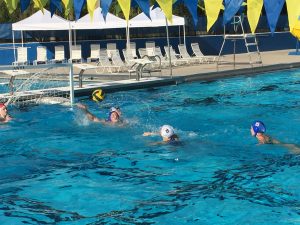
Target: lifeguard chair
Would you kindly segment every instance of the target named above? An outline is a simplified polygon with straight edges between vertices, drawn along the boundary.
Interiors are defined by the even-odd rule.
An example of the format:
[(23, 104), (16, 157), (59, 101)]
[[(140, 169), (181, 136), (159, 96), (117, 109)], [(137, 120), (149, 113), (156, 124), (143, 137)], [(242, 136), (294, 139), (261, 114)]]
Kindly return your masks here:
[(221, 59), (224, 47), (226, 41), (229, 40), (233, 42), (233, 64), (235, 68), (236, 60), (236, 40), (240, 40), (244, 41), (246, 49), (249, 59), (249, 63), (252, 67), (255, 64), (261, 64), (262, 66), (262, 60), (257, 41), (256, 36), (255, 34), (247, 33), (245, 33), (243, 25), (243, 20), (244, 16), (243, 14), (241, 15), (237, 15), (233, 17), (233, 22), (232, 20), (231, 25), (233, 25), (233, 29), (234, 33), (232, 34), (226, 34), (226, 28), (224, 24), (224, 38), (222, 46), (220, 50), (219, 55), (217, 61), (217, 66), (222, 63), (220, 60)]

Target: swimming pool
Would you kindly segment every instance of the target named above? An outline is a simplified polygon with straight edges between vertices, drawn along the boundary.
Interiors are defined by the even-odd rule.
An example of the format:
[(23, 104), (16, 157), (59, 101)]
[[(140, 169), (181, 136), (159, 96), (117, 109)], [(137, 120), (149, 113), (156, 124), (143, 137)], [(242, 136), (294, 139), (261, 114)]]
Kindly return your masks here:
[[(252, 121), (258, 119), (263, 120), (267, 126), (267, 132), (281, 141), (300, 144), (300, 119), (299, 114), (300, 70), (292, 70), (266, 74), (258, 76), (236, 78), (135, 91), (121, 92), (107, 95), (104, 102), (97, 104), (87, 99), (81, 99), (99, 117), (107, 117), (108, 108), (115, 103), (122, 108), (124, 117), (128, 120), (128, 126), (115, 128), (89, 123), (78, 109), (73, 110), (57, 105), (42, 105), (28, 108), (10, 109), (10, 113), (16, 118), (12, 123), (1, 125), (0, 208), (0, 224), (62, 224), (205, 224), (300, 224), (300, 194), (299, 189), (300, 157), (279, 146), (265, 145), (257, 145), (249, 130)], [(143, 131), (154, 131), (164, 124), (170, 124), (175, 127), (183, 143), (177, 146), (165, 145), (151, 145), (160, 137), (142, 137)]]

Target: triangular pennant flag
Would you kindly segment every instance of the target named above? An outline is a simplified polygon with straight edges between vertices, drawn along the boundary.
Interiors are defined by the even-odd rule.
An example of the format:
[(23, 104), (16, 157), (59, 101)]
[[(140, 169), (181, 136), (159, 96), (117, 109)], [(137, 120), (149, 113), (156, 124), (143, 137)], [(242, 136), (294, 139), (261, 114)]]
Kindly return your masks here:
[(225, 8), (223, 16), (223, 25), (227, 24), (234, 16), (239, 10), (244, 0), (225, 0)]
[(57, 8), (61, 13), (62, 11), (61, 0), (50, 0), (50, 9), (51, 15), (52, 17), (55, 12)]
[(187, 8), (189, 11), (193, 19), (194, 25), (194, 27), (196, 27), (198, 23), (198, 14), (197, 12), (198, 0), (184, 0), (184, 3)]
[(27, 9), (30, 4), (30, 0), (21, 0), (20, 3), (21, 12), (23, 12)]
[(147, 17), (151, 19), (150, 16), (150, 5), (149, 0), (133, 0), (131, 4), (131, 7), (133, 7), (137, 4), (139, 7)]
[(291, 32), (295, 26), (300, 19), (300, 4), (299, 0), (286, 0), (287, 10), (288, 14), (289, 26)]
[(74, 3), (75, 21), (76, 19), (77, 21), (80, 17), (83, 6), (86, 0), (75, 0)]
[(264, 0), (264, 4), (267, 17), (269, 26), (272, 34), (275, 32), (276, 27), (278, 20), (280, 14), (285, 1), (286, 0)]
[(187, 8), (193, 19), (194, 26), (196, 29), (196, 27), (198, 23), (198, 16), (197, 12), (198, 4), (198, 0), (173, 0), (173, 8), (180, 4), (184, 4)]
[(33, 0), (34, 4), (34, 8), (35, 8), (39, 9), (43, 11), (43, 10), (45, 6), (48, 1), (49, 0)]
[(160, 7), (164, 13), (168, 21), (172, 23), (172, 8), (173, 0), (156, 0)]
[(207, 18), (207, 31), (211, 30), (210, 29), (216, 21), (219, 15), (221, 9), (223, 9), (223, 3), (222, 5), (223, 0), (204, 0), (205, 6), (205, 10)]
[(258, 22), (261, 14), (261, 12), (263, 5), (263, 0), (248, 0), (247, 3), (247, 14), (248, 20), (251, 30), (252, 33), (254, 33), (257, 27)]
[(16, 9), (19, 2), (19, 0), (4, 0), (7, 6), (8, 10), (10, 14), (13, 13)]
[(294, 26), (290, 31), (293, 36), (295, 36), (299, 41), (300, 39), (300, 18), (299, 18), (294, 25)]
[(89, 14), (91, 18), (92, 21), (93, 19), (94, 11), (97, 7), (97, 4), (98, 0), (87, 0), (87, 7)]
[(131, 0), (117, 0), (121, 9), (123, 12), (124, 16), (127, 22), (129, 20), (130, 8), (131, 4)]
[(102, 10), (102, 13), (105, 20), (106, 20), (106, 17), (112, 2), (112, 0), (101, 0), (100, 2)]
[(73, 8), (73, 0), (62, 0), (63, 6), (64, 4), (65, 11), (64, 15), (67, 17), (68, 17)]

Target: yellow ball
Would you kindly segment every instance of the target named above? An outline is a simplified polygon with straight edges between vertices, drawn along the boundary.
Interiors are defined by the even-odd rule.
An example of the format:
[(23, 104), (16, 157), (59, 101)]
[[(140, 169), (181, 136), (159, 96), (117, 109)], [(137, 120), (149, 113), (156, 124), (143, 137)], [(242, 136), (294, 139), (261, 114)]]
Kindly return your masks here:
[(104, 92), (100, 89), (95, 90), (92, 94), (92, 99), (97, 102), (100, 102), (104, 100)]

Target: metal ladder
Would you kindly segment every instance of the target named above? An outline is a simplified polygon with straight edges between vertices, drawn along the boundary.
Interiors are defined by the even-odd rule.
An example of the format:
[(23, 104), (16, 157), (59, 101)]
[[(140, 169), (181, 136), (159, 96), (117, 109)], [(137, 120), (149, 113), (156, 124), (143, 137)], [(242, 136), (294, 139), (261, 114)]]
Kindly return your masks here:
[[(235, 68), (236, 62), (236, 41), (239, 40), (244, 40), (245, 45), (249, 59), (249, 64), (253, 67), (254, 64), (261, 64), (262, 66), (262, 60), (257, 41), (256, 36), (255, 34), (245, 34), (243, 26), (242, 16), (238, 15), (240, 16), (234, 16), (233, 18), (233, 22), (231, 23), (233, 26), (235, 34), (226, 34), (225, 25), (224, 28), (224, 39), (219, 53), (217, 63), (217, 67), (220, 63), (220, 60), (222, 56), (222, 53), (226, 40), (230, 40), (233, 41), (233, 54), (234, 58), (233, 63)], [(240, 26), (241, 32), (242, 33), (238, 33), (238, 30)], [(256, 60), (253, 60), (253, 56), (255, 56), (256, 54)]]

